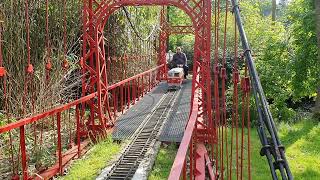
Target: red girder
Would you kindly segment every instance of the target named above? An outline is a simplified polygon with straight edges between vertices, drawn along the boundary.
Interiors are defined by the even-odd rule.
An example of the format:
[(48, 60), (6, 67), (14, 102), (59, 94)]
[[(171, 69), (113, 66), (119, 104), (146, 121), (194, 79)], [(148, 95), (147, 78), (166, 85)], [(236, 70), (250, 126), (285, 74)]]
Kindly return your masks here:
[[(125, 98), (129, 107), (131, 99), (129, 92), (126, 97), (122, 96), (127, 84), (134, 82), (143, 88), (138, 90), (138, 98), (157, 84), (157, 80), (162, 79), (166, 79), (167, 69), (165, 56), (167, 47), (167, 40), (171, 34), (184, 34), (189, 33), (195, 35), (193, 76), (192, 83), (192, 101), (189, 121), (172, 170), (169, 179), (179, 179), (180, 176), (186, 176), (186, 157), (190, 152), (190, 178), (194, 177), (199, 166), (205, 167), (204, 161), (208, 163), (208, 157), (212, 157), (212, 145), (216, 142), (213, 127), (211, 96), (210, 56), (211, 32), (211, 0), (111, 0), (104, 0), (100, 1), (92, 0), (83, 0), (83, 14), (82, 18), (83, 26), (83, 37), (82, 57), (80, 63), (82, 70), (82, 98), (64, 105), (57, 107), (43, 113), (0, 127), (0, 133), (4, 133), (14, 129), (20, 129), (20, 138), (21, 164), (23, 172), (23, 178), (28, 180), (28, 165), (25, 136), (25, 126), (35, 122), (43, 120), (46, 118), (56, 118), (57, 138), (57, 149), (58, 153), (57, 164), (54, 168), (43, 173), (46, 177), (50, 177), (59, 172), (61, 173), (65, 164), (76, 155), (80, 156), (83, 145), (80, 144), (80, 137), (87, 136), (91, 130), (94, 135), (105, 131), (112, 126), (117, 113), (117, 109), (112, 112), (109, 105), (108, 93), (111, 91), (113, 96), (112, 103), (117, 105), (116, 88), (121, 92), (120, 102), (121, 101), (120, 109), (123, 113)], [(175, 6), (183, 10), (190, 18), (192, 22), (192, 26), (171, 26), (166, 23), (166, 12), (162, 9), (161, 16), (161, 27), (159, 47), (158, 67), (115, 84), (109, 86), (106, 61), (110, 58), (106, 56), (104, 32), (104, 28), (109, 17), (113, 12), (123, 6), (138, 6), (158, 5), (163, 6), (169, 5)], [(66, 155), (62, 154), (61, 139), (61, 113), (72, 108), (76, 107), (77, 148), (72, 148), (72, 155)], [(211, 149), (207, 151), (203, 151), (204, 145), (200, 149), (194, 145), (199, 144), (209, 144)], [(201, 162), (193, 158), (199, 150), (201, 155)], [(90, 115), (85, 118), (85, 107), (90, 107)], [(207, 158), (206, 155), (207, 152), (211, 153)], [(147, 56), (140, 56), (140, 58), (147, 58)], [(96, 117), (99, 121), (98, 125), (96, 122)], [(113, 61), (116, 57), (111, 57)]]
[[(185, 11), (192, 21), (192, 26), (170, 26), (166, 20), (166, 11), (162, 8), (160, 21), (161, 25), (161, 30), (159, 40), (159, 57), (158, 65), (163, 65), (167, 63), (165, 58), (167, 47), (167, 40), (170, 34), (183, 34), (190, 33), (195, 35), (193, 76), (192, 95), (192, 105), (198, 105), (196, 113), (195, 122), (200, 120), (207, 135), (203, 141), (213, 145), (215, 136), (213, 128), (211, 97), (211, 89), (210, 85), (211, 81), (210, 70), (211, 19), (211, 0), (192, 0), (188, 1), (182, 0), (123, 0), (119, 1), (115, 0), (107, 0), (99, 2), (92, 0), (85, 0), (83, 11), (83, 29), (84, 33), (83, 56), (83, 61), (89, 66), (83, 66), (83, 73), (96, 71), (83, 79), (83, 86), (85, 87), (89, 79), (94, 79), (94, 88), (83, 91), (83, 96), (88, 93), (92, 93), (93, 89), (96, 89), (98, 98), (97, 101), (98, 109), (91, 108), (91, 114), (98, 114), (102, 127), (108, 121), (104, 116), (103, 106), (106, 104), (104, 98), (100, 98), (108, 91), (104, 90), (108, 86), (105, 62), (106, 57), (104, 51), (104, 42), (103, 33), (104, 27), (110, 15), (116, 10), (123, 6), (160, 5), (160, 6), (169, 5), (175, 6)], [(167, 66), (163, 66), (158, 75), (158, 79), (166, 79)], [(190, 145), (190, 139), (179, 147), (187, 150)], [(196, 126), (192, 126), (185, 133), (192, 133)], [(169, 176), (176, 178), (182, 174), (182, 168), (176, 176)], [(199, 91), (198, 97), (193, 94)], [(91, 102), (87, 106), (94, 106)], [(203, 112), (197, 112), (199, 108)], [(212, 150), (210, 157), (213, 157)], [(201, 114), (200, 118), (197, 113)], [(186, 157), (186, 154), (181, 155)], [(91, 118), (89, 121), (93, 121)]]

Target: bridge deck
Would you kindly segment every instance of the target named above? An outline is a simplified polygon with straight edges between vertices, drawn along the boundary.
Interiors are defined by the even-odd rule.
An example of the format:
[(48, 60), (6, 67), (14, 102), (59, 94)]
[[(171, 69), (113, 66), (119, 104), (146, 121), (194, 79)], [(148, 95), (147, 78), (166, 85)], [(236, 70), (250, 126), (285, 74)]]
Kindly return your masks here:
[(186, 80), (183, 85), (175, 103), (169, 116), (164, 126), (160, 135), (160, 141), (171, 142), (181, 142), (182, 138), (184, 134), (184, 130), (187, 123), (187, 121), (189, 117), (191, 98), (192, 84), (192, 80)]
[[(161, 84), (149, 93), (145, 95), (142, 99), (133, 106), (125, 113), (119, 117), (119, 118), (116, 122), (112, 136), (113, 136), (113, 139), (118, 140), (128, 139), (132, 136), (142, 123), (154, 110), (156, 106), (166, 92), (168, 87), (166, 83), (159, 83)], [(162, 131), (160, 135), (160, 141), (173, 142), (180, 142), (183, 136), (185, 126), (187, 122), (189, 114), (190, 107), (191, 87), (191, 80), (186, 80), (183, 85), (179, 94), (176, 101), (173, 106), (166, 122), (163, 127)]]

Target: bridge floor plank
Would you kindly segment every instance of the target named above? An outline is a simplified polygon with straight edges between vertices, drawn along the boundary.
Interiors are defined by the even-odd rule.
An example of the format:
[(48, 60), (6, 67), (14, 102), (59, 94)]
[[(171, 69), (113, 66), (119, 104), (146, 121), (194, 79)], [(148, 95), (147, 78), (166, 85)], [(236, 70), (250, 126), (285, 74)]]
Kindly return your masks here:
[(112, 135), (113, 140), (121, 140), (130, 138), (135, 132), (139, 127), (146, 117), (150, 114), (152, 110), (160, 100), (167, 90), (167, 83), (163, 82), (162, 82), (150, 92), (144, 95), (145, 96), (117, 119)]
[(159, 140), (165, 142), (181, 142), (182, 138), (184, 134), (184, 130), (188, 120), (189, 116), (191, 102), (192, 80), (187, 79), (189, 80), (185, 80), (181, 89), (179, 96), (176, 101), (168, 118), (161, 132)]
[[(167, 91), (168, 87), (166, 82), (162, 82), (156, 88), (146, 95), (138, 102), (122, 115), (119, 118), (116, 122), (112, 135), (114, 140), (120, 140), (129, 139), (136, 131), (147, 116), (151, 113), (153, 109)], [(160, 134), (159, 140), (166, 142), (181, 142), (184, 132), (185, 127), (189, 116), (191, 97), (192, 81), (188, 79), (189, 80), (185, 80), (182, 86), (181, 91), (175, 102)]]

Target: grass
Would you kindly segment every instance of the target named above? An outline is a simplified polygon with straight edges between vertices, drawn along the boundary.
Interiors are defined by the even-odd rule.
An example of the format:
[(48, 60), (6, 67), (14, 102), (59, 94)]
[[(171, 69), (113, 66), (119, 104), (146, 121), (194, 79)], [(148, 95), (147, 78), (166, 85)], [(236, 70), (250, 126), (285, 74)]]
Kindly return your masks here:
[[(304, 120), (294, 124), (280, 123), (278, 127), (279, 135), (282, 142), (286, 148), (286, 153), (290, 168), (295, 179), (308, 180), (316, 180), (320, 178), (320, 160), (319, 156), (320, 152), (320, 123), (309, 119)], [(95, 145), (85, 158), (74, 162), (71, 167), (69, 174), (60, 178), (63, 179), (69, 180), (78, 179), (94, 179), (107, 164), (120, 150), (120, 145), (116, 143), (113, 143), (110, 138)], [(267, 161), (265, 157), (261, 157), (259, 153), (261, 146), (256, 130), (257, 129), (251, 129), (251, 167), (252, 179), (259, 180), (267, 180), (272, 179)], [(152, 171), (149, 176), (149, 180), (159, 180), (166, 179), (169, 175), (178, 147), (174, 144), (167, 146), (161, 146)], [(246, 157), (244, 163), (244, 175), (246, 178)], [(233, 165), (233, 172), (235, 172), (235, 159)], [(228, 130), (229, 136), (231, 131)], [(233, 175), (235, 178), (235, 173)]]
[(88, 153), (85, 158), (78, 160), (77, 160), (73, 163), (69, 172), (66, 176), (60, 177), (60, 179), (68, 180), (93, 179), (98, 176), (100, 172), (108, 163), (120, 150), (121, 146), (117, 143), (113, 143), (111, 139), (109, 138), (105, 140), (100, 142), (94, 146), (92, 148)]
[(158, 154), (152, 171), (150, 174), (148, 179), (151, 180), (163, 180), (168, 178), (171, 168), (172, 165), (175, 158), (178, 147), (174, 144), (172, 144), (166, 147), (162, 146), (161, 147)]
[(280, 133), (280, 138), (285, 146), (286, 148), (286, 153), (290, 168), (295, 178), (295, 179), (299, 179), (312, 180), (320, 179), (320, 123), (311, 120), (305, 119), (307, 120), (302, 121), (291, 126), (287, 124), (281, 124), (279, 129)]
[[(279, 135), (282, 142), (286, 148), (286, 154), (289, 165), (295, 179), (304, 180), (315, 180), (320, 179), (320, 123), (309, 119), (306, 119), (294, 124), (280, 123), (278, 127)], [(265, 156), (261, 157), (259, 153), (261, 146), (256, 129), (251, 129), (251, 169), (252, 179), (259, 180), (267, 180), (272, 179), (268, 164)], [(161, 147), (152, 172), (149, 177), (150, 180), (154, 180), (167, 179), (177, 151), (177, 147), (171, 145), (167, 147)], [(243, 166), (245, 179), (247, 176), (246, 170), (247, 166)], [(233, 162), (233, 172), (235, 172), (235, 160)], [(247, 158), (244, 159), (244, 164), (247, 164)], [(235, 173), (233, 175), (233, 179), (235, 179)], [(227, 132), (230, 134), (230, 130)]]

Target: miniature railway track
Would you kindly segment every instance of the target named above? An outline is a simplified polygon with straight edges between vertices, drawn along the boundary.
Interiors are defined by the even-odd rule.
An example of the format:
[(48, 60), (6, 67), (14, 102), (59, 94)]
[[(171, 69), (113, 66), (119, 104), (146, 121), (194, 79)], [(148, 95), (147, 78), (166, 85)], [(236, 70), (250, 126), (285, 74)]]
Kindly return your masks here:
[(164, 122), (175, 99), (176, 94), (180, 91), (175, 91), (173, 92), (167, 92), (157, 105), (153, 111), (150, 116), (147, 117), (140, 127), (133, 136), (132, 140), (125, 149), (119, 159), (113, 166), (105, 179), (112, 180), (127, 179), (131, 179), (134, 175), (140, 163), (143, 159), (151, 144), (157, 137), (162, 126), (163, 122)]

